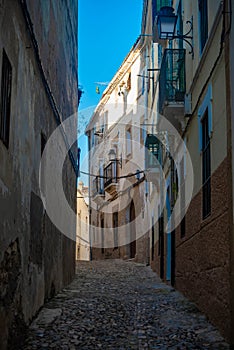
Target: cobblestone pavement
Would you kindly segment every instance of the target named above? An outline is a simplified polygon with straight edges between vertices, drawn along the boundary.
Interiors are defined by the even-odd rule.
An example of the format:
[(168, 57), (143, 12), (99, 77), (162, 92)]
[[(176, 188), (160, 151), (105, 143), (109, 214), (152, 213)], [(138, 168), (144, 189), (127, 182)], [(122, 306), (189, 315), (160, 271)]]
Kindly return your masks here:
[(82, 349), (162, 349), (228, 349), (229, 347), (215, 329), (197, 309), (194, 305), (172, 288), (162, 283), (149, 267), (131, 262), (118, 260), (104, 260), (106, 261), (78, 262), (76, 279), (54, 298), (44, 306), (38, 317), (32, 324), (30, 328), (27, 341), (23, 349), (29, 350), (36, 349), (65, 349), (69, 350)]

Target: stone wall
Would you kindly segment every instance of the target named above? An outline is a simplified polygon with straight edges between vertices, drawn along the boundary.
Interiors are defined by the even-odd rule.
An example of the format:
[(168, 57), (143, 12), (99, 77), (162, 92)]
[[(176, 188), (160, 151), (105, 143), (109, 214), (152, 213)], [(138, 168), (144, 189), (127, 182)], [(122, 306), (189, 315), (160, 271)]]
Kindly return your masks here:
[[(192, 200), (186, 214), (186, 235), (181, 239), (181, 228), (179, 225), (176, 230), (176, 258), (175, 287), (190, 299), (194, 301), (200, 310), (206, 314), (209, 319), (221, 332), (228, 339), (230, 335), (230, 240), (230, 230), (228, 200), (229, 195), (227, 178), (228, 168), (227, 157), (212, 175), (211, 180), (211, 215), (204, 220), (202, 218), (202, 189), (197, 193)], [(155, 244), (155, 257), (151, 264), (152, 268), (160, 275), (160, 255), (158, 255), (158, 240)], [(166, 261), (166, 235), (164, 232), (164, 273), (163, 278), (165, 281)]]
[[(45, 299), (50, 298), (63, 286), (70, 282), (74, 275), (75, 267), (75, 242), (62, 235), (50, 220), (44, 208), (40, 197), (39, 184), (39, 168), (41, 156), (42, 140), (42, 134), (48, 139), (57, 126), (55, 116), (48, 99), (36, 58), (35, 51), (27, 26), (23, 9), (25, 2), (0, 0), (0, 67), (2, 67), (2, 53), (4, 49), (12, 65), (12, 84), (9, 146), (7, 149), (0, 139), (0, 157), (1, 161), (0, 174), (0, 264), (1, 285), (0, 320), (1, 349), (14, 347), (12, 341), (18, 342), (23, 335), (23, 328), (32, 318), (43, 304)], [(63, 119), (77, 111), (77, 39), (77, 1), (71, 1), (62, 2), (37, 0), (39, 1), (28, 1), (28, 14), (32, 22), (42, 66), (56, 105)], [(68, 201), (74, 210), (76, 206), (76, 174), (68, 156), (63, 166), (64, 188)], [(0, 68), (0, 81), (2, 72)]]
[(202, 190), (194, 197), (186, 214), (186, 234), (184, 238), (180, 239), (180, 233), (177, 229), (176, 242), (176, 287), (188, 297), (196, 302), (201, 311), (206, 313), (209, 319), (221, 330), (223, 335), (228, 339), (230, 330), (230, 240), (229, 210), (228, 205), (227, 162), (226, 158), (212, 175), (211, 182), (211, 215), (206, 219), (202, 221)]

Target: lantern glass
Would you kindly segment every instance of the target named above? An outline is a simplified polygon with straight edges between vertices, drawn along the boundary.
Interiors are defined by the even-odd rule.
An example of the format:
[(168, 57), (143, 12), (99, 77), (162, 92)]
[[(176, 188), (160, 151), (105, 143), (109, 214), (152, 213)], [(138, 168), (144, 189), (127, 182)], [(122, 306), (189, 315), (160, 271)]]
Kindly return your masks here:
[(116, 159), (116, 154), (114, 149), (110, 149), (109, 154), (108, 152), (109, 160), (110, 161), (115, 161)]
[(164, 7), (159, 11), (158, 16), (157, 22), (159, 38), (162, 39), (173, 39), (176, 27), (177, 20), (178, 16), (177, 16), (173, 13), (174, 11), (174, 9), (170, 7)]

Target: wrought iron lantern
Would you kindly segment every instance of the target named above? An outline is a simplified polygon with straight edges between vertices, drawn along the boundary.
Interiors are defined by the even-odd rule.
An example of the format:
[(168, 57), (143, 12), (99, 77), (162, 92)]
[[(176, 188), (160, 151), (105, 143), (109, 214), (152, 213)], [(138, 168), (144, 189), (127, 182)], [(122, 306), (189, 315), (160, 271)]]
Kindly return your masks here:
[(175, 35), (175, 32), (177, 20), (178, 16), (174, 14), (174, 9), (169, 6), (165, 6), (160, 9), (160, 10), (158, 14), (157, 21), (158, 30), (159, 38), (162, 39), (173, 39)]

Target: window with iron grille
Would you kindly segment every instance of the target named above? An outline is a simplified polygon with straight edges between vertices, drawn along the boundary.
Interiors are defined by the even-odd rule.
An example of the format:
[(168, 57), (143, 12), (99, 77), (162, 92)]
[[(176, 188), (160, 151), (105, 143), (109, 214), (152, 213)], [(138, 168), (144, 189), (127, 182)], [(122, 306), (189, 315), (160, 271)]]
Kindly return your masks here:
[(203, 219), (210, 215), (211, 211), (211, 169), (210, 148), (210, 141), (209, 128), (208, 109), (207, 109), (201, 122), (202, 124), (202, 182), (203, 186), (202, 189), (203, 189), (202, 193), (203, 199)]
[(11, 99), (12, 77), (12, 67), (10, 62), (6, 54), (5, 50), (3, 50), (2, 61), (2, 67), (1, 88), (0, 113), (0, 138), (8, 149), (9, 144), (10, 124), (10, 111)]
[(159, 163), (161, 164), (161, 160), (160, 143), (159, 139), (155, 136), (151, 134), (148, 134), (146, 139), (145, 148), (145, 152), (146, 168), (151, 168), (158, 167)]
[(207, 0), (198, 0), (199, 2), (199, 8), (200, 34), (200, 51), (202, 52), (206, 43), (208, 36), (208, 13)]

